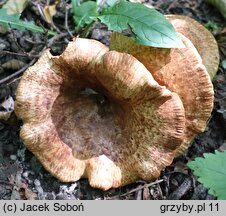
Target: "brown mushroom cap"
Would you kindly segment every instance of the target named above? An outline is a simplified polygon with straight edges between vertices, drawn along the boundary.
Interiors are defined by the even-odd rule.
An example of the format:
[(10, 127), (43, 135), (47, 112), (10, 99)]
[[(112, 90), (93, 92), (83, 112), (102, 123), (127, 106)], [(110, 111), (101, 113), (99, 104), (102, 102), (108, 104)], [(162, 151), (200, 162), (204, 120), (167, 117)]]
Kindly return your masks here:
[(118, 187), (135, 181), (139, 179), (151, 180), (159, 176), (161, 170), (172, 162), (174, 155), (174, 151), (182, 142), (184, 133), (185, 121), (183, 104), (177, 94), (171, 92), (157, 83), (147, 69), (131, 55), (108, 50), (103, 44), (93, 40), (76, 38), (72, 43), (71, 41), (62, 55), (54, 57), (46, 50), (37, 63), (26, 71), (19, 84), (16, 97), (15, 112), (24, 122), (21, 132), (21, 136), (27, 148), (31, 150), (49, 172), (62, 181), (66, 182), (75, 181), (82, 177), (88, 178), (91, 186), (106, 190), (112, 187)]
[[(169, 90), (178, 94), (183, 103), (185, 110), (186, 126), (183, 144), (175, 151), (177, 156), (184, 152), (189, 147), (191, 142), (195, 135), (205, 130), (207, 121), (210, 116), (213, 106), (213, 87), (209, 76), (203, 64), (200, 56), (196, 49), (189, 39), (184, 36), (179, 34), (186, 48), (176, 49), (171, 49), (169, 58), (171, 59), (169, 63), (167, 63), (158, 70), (150, 70), (151, 73), (156, 81), (161, 85), (166, 86)], [(160, 54), (160, 58), (156, 55), (152, 63), (152, 58), (143, 58), (142, 53), (136, 51), (141, 49), (144, 50), (144, 55), (148, 55), (150, 48), (138, 44), (131, 39), (118, 33), (114, 33), (110, 42), (110, 48), (119, 51), (126, 50), (130, 54), (135, 56), (139, 60), (148, 68), (154, 64), (155, 64), (156, 59), (161, 59), (161, 50), (155, 52)], [(151, 51), (149, 55), (153, 55)]]
[(220, 56), (219, 58), (219, 52), (217, 43), (214, 37), (211, 32), (206, 29), (205, 27), (195, 20), (189, 17), (181, 15), (167, 15), (166, 17), (171, 23), (177, 31), (181, 33), (185, 36), (191, 41), (198, 51), (207, 70), (212, 80), (215, 75), (218, 69)]

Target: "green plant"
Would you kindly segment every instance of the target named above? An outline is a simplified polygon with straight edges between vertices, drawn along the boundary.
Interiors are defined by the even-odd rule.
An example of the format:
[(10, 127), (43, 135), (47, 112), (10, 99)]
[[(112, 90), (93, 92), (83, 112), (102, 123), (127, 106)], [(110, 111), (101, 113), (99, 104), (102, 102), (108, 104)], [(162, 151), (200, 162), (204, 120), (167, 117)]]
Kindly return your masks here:
[[(86, 37), (89, 29), (96, 20), (98, 20), (107, 25), (109, 29), (117, 32), (130, 31), (134, 40), (143, 45), (156, 47), (169, 48), (180, 48), (184, 46), (173, 27), (164, 16), (153, 8), (147, 7), (139, 3), (133, 3), (122, 0), (107, 0), (87, 1), (80, 3), (80, 0), (72, 0), (72, 11), (74, 15), (75, 27), (76, 32), (82, 37)], [(6, 29), (13, 28), (20, 30), (28, 29), (34, 32), (48, 32), (49, 35), (55, 35), (55, 32), (47, 30), (28, 21), (24, 21), (20, 19), (20, 13), (9, 14), (7, 7), (0, 9), (0, 26)], [(21, 12), (25, 6), (24, 5), (20, 11)], [(20, 0), (16, 3), (19, 4)]]
[(209, 21), (204, 25), (209, 31), (213, 32), (217, 32), (221, 29), (220, 28), (217, 23), (216, 23), (212, 21)]
[[(47, 31), (43, 28), (34, 24), (33, 22), (28, 21), (24, 21), (20, 19), (20, 14), (16, 14), (10, 15), (8, 14), (6, 9), (5, 8), (1, 8), (3, 9), (0, 9), (0, 26), (7, 29), (10, 28), (14, 28), (19, 30), (23, 30), (27, 29), (32, 31), (35, 32), (42, 32), (42, 33)], [(48, 30), (48, 33), (50, 35), (55, 35), (56, 33)]]
[(96, 16), (98, 16), (97, 8), (97, 4), (93, 1), (89, 1), (82, 3), (84, 4), (78, 5), (76, 2), (78, 1), (72, 1), (73, 5), (74, 21), (75, 21), (76, 31), (78, 32), (86, 25), (90, 26), (88, 25), (92, 24)]
[(82, 35), (82, 36), (86, 36), (89, 28), (96, 20), (100, 20), (103, 23), (107, 25), (109, 29), (118, 32), (122, 32), (128, 29), (132, 34), (134, 40), (143, 45), (150, 46), (166, 48), (180, 48), (184, 46), (177, 34), (174, 28), (164, 16), (153, 8), (146, 7), (145, 5), (138, 3), (133, 3), (122, 0), (117, 1), (111, 0), (109, 5), (100, 7), (100, 1), (95, 2), (93, 1), (88, 1), (81, 3), (77, 0), (72, 0), (73, 11), (76, 28), (76, 31)]
[(216, 196), (219, 199), (226, 200), (226, 151), (223, 152), (215, 151), (215, 153), (206, 153), (203, 158), (199, 157), (198, 157), (193, 161), (192, 161), (187, 164), (189, 168), (193, 170), (194, 175), (198, 176), (198, 181), (204, 185), (205, 187), (209, 189), (209, 194)]

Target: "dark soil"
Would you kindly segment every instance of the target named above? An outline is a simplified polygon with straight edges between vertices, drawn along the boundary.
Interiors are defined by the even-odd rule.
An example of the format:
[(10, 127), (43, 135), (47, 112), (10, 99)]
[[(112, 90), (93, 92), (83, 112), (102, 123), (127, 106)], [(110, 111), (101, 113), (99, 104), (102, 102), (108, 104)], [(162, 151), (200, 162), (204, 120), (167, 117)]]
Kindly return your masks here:
[[(209, 199), (216, 199), (212, 196), (208, 195), (208, 190), (198, 183), (196, 178), (186, 166), (188, 161), (207, 152), (213, 152), (217, 149), (225, 149), (226, 145), (226, 76), (222, 61), (225, 60), (226, 48), (226, 25), (225, 21), (218, 11), (208, 4), (203, 0), (149, 0), (148, 2), (154, 6), (161, 12), (165, 14), (177, 14), (190, 16), (211, 28), (218, 41), (221, 52), (221, 63), (217, 74), (213, 82), (215, 89), (215, 106), (205, 132), (196, 137), (191, 147), (187, 150), (185, 154), (174, 160), (173, 164), (165, 169), (157, 181), (153, 184), (142, 181), (123, 187), (104, 192), (90, 187), (87, 180), (83, 179), (76, 182), (67, 184), (60, 182), (45, 171), (41, 165), (32, 154), (25, 147), (19, 136), (20, 128), (22, 124), (12, 112), (10, 119), (0, 121), (0, 199), (139, 199), (146, 199), (150, 200), (163, 199), (200, 199), (204, 200)], [(36, 23), (52, 29), (58, 31), (59, 35), (49, 39), (45, 34), (33, 33), (29, 31), (25, 31), (11, 30), (5, 33), (0, 33), (0, 104), (7, 102), (4, 107), (0, 106), (0, 111), (9, 111), (13, 110), (13, 101), (15, 98), (15, 91), (21, 75), (27, 67), (35, 62), (43, 49), (50, 47), (53, 54), (61, 54), (73, 34), (75, 36), (72, 16), (70, 12), (70, 1), (60, 1), (57, 14), (53, 17), (54, 25), (47, 24), (41, 15), (38, 9), (37, 4), (41, 7), (45, 6), (46, 1), (42, 1), (32, 0), (22, 14), (22, 19), (32, 20)], [(95, 23), (90, 32), (88, 37), (97, 39), (108, 45), (109, 37), (111, 33), (105, 26), (99, 23)], [(3, 1), (0, 1), (1, 6)]]

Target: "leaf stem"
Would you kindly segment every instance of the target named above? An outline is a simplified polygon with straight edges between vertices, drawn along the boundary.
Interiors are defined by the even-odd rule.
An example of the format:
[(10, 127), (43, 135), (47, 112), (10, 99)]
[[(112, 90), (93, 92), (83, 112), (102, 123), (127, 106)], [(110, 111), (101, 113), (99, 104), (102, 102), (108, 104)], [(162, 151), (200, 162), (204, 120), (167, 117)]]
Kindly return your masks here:
[(82, 38), (86, 38), (88, 35), (89, 31), (91, 27), (94, 23), (96, 20), (93, 20), (93, 21), (86, 25), (86, 26), (83, 31), (82, 31), (80, 35)]

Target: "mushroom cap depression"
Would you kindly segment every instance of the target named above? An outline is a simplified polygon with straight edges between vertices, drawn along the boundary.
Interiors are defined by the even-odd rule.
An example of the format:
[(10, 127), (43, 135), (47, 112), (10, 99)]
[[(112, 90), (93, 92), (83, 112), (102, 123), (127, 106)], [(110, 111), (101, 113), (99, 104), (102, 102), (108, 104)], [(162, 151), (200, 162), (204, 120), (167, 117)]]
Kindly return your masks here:
[[(211, 114), (213, 107), (213, 98), (214, 92), (212, 83), (200, 56), (196, 49), (190, 40), (181, 34), (179, 35), (186, 48), (172, 49), (168, 54), (160, 49), (152, 48), (156, 54), (154, 59), (146, 57), (145, 59), (139, 51), (141, 48), (146, 55), (152, 55), (153, 51), (149, 52), (151, 48), (140, 45), (131, 39), (118, 33), (113, 33), (110, 42), (110, 50), (115, 50), (121, 52), (124, 50), (128, 53), (134, 56), (139, 60), (147, 67), (154, 78), (160, 85), (165, 86), (171, 91), (177, 93), (182, 101), (185, 111), (186, 125), (184, 140), (182, 145), (180, 145), (176, 151), (176, 156), (177, 156), (184, 152), (190, 145), (195, 135), (205, 130), (207, 122)], [(167, 58), (171, 60), (167, 63), (167, 62), (159, 68), (155, 67), (156, 63), (156, 59), (161, 59), (165, 55), (169, 55)], [(151, 68), (156, 68), (153, 70), (149, 69)]]
[(72, 43), (71, 41), (61, 56), (52, 56), (48, 50), (44, 52), (39, 61), (25, 72), (19, 84), (16, 97), (15, 110), (18, 117), (22, 119), (24, 124), (20, 134), (26, 146), (40, 161), (49, 172), (60, 180), (65, 182), (76, 181), (82, 177), (87, 178), (92, 186), (106, 190), (112, 187), (117, 187), (128, 184), (140, 179), (149, 180), (157, 178), (164, 167), (171, 164), (176, 150), (181, 144), (184, 137), (185, 119), (183, 105), (179, 96), (157, 83), (144, 65), (131, 55), (114, 51), (108, 51), (108, 48), (99, 42), (94, 40), (76, 38)]
[(171, 23), (177, 31), (187, 37), (191, 41), (198, 51), (207, 70), (212, 80), (215, 75), (218, 69), (220, 57), (217, 43), (214, 37), (211, 32), (207, 30), (204, 26), (195, 20), (189, 17), (181, 15), (166, 15), (166, 17)]

